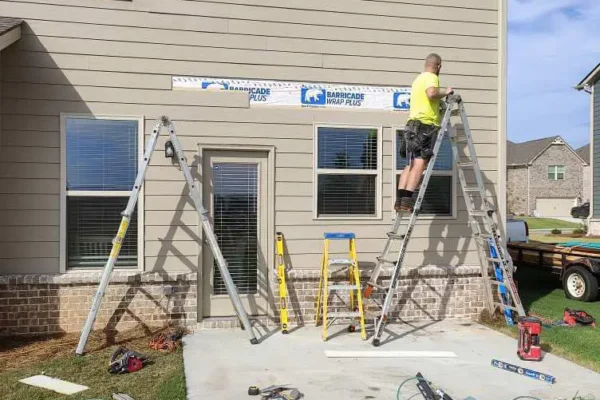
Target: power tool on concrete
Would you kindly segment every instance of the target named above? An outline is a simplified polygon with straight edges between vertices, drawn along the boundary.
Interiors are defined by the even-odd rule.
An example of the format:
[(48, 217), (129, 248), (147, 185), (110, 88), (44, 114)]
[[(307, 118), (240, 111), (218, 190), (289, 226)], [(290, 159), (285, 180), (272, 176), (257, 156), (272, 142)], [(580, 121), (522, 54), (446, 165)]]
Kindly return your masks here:
[(262, 390), (255, 386), (250, 386), (248, 390), (248, 394), (253, 396), (261, 394), (261, 400), (297, 400), (302, 398), (303, 396), (297, 389), (288, 387), (288, 385), (273, 385), (262, 389)]
[(521, 360), (534, 361), (540, 361), (542, 358), (542, 352), (540, 340), (540, 336), (542, 328), (542, 322), (538, 318), (532, 317), (520, 317), (518, 320), (518, 349), (517, 354)]

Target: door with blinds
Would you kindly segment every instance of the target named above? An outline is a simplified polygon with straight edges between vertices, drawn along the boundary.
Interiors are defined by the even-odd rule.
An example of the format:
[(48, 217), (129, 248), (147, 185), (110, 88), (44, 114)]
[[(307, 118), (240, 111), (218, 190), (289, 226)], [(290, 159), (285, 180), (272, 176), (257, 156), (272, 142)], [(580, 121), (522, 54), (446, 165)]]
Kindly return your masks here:
[[(214, 152), (204, 152), (203, 173), (203, 195), (205, 206), (210, 212), (211, 219), (218, 242), (224, 257), (228, 263), (230, 273), (239, 293), (245, 308), (250, 315), (266, 315), (268, 311), (268, 265), (266, 257), (267, 251), (267, 155), (259, 152)], [(203, 268), (202, 291), (202, 311), (204, 317), (219, 317), (235, 315), (221, 275), (209, 245), (205, 242), (203, 246)]]

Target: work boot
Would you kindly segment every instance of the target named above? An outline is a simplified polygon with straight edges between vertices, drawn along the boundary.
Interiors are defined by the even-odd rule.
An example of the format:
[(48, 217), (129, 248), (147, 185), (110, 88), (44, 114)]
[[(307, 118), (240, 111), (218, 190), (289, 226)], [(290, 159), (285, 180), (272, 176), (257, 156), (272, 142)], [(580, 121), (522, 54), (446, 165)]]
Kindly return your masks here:
[(397, 212), (408, 212), (412, 213), (413, 211), (413, 206), (412, 199), (407, 197), (403, 197), (398, 199), (397, 199), (395, 204), (394, 207)]

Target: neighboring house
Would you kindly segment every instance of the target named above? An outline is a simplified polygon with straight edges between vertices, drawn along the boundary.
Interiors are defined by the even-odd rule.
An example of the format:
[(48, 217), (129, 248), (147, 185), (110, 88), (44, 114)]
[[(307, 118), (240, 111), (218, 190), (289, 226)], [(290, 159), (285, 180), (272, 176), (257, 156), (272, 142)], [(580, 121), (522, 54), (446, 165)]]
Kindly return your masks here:
[(544, 217), (570, 217), (571, 208), (588, 200), (583, 192), (585, 168), (590, 165), (559, 136), (553, 136), (521, 143), (508, 142), (507, 155), (507, 208), (509, 214)]
[(590, 95), (590, 131), (591, 157), (590, 161), (591, 169), (591, 184), (590, 191), (592, 195), (592, 200), (590, 203), (590, 214), (588, 228), (588, 234), (593, 235), (600, 235), (600, 64), (598, 64), (587, 76), (578, 83), (574, 88), (580, 91), (583, 90)]
[[(313, 322), (324, 232), (349, 231), (356, 233), (360, 267), (371, 268), (385, 243), (392, 222), (395, 185), (405, 162), (397, 156), (397, 133), (408, 118), (406, 92), (432, 50), (444, 57), (441, 83), (462, 93), (475, 134), (484, 180), (503, 221), (505, 216), (505, 143), (506, 1), (491, 0), (421, 1), (409, 3), (347, 0), (162, 1), (58, 0), (39, 2), (0, 0), (0, 15), (25, 19), (23, 38), (2, 52), (2, 151), (0, 161), (0, 291), (1, 333), (80, 331), (138, 170), (145, 142), (157, 118), (166, 114), (174, 123), (243, 301), (250, 313), (267, 321), (275, 317), (279, 304), (273, 274), (276, 231), (284, 234), (293, 322)], [(164, 155), (165, 137), (161, 138), (154, 154), (140, 200), (95, 327), (116, 330), (139, 322), (153, 324), (169, 320), (209, 327), (236, 323), (234, 312), (203, 236), (180, 170)], [(405, 319), (474, 317), (483, 307), (478, 259), (448, 142), (446, 140), (405, 260), (405, 274), (419, 267), (419, 279), (402, 277), (399, 313)]]

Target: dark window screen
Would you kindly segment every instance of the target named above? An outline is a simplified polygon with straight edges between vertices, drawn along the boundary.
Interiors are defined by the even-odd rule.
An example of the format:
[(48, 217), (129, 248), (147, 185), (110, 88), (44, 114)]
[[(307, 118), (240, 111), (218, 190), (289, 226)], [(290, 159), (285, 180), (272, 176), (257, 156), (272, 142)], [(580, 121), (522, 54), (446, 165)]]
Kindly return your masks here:
[[(116, 236), (121, 220), (121, 213), (126, 207), (129, 197), (78, 197), (68, 196), (67, 201), (67, 249), (68, 267), (80, 268), (85, 267), (104, 267), (112, 248), (112, 240)], [(132, 216), (116, 265), (129, 267), (137, 265), (138, 247), (137, 210)]]

